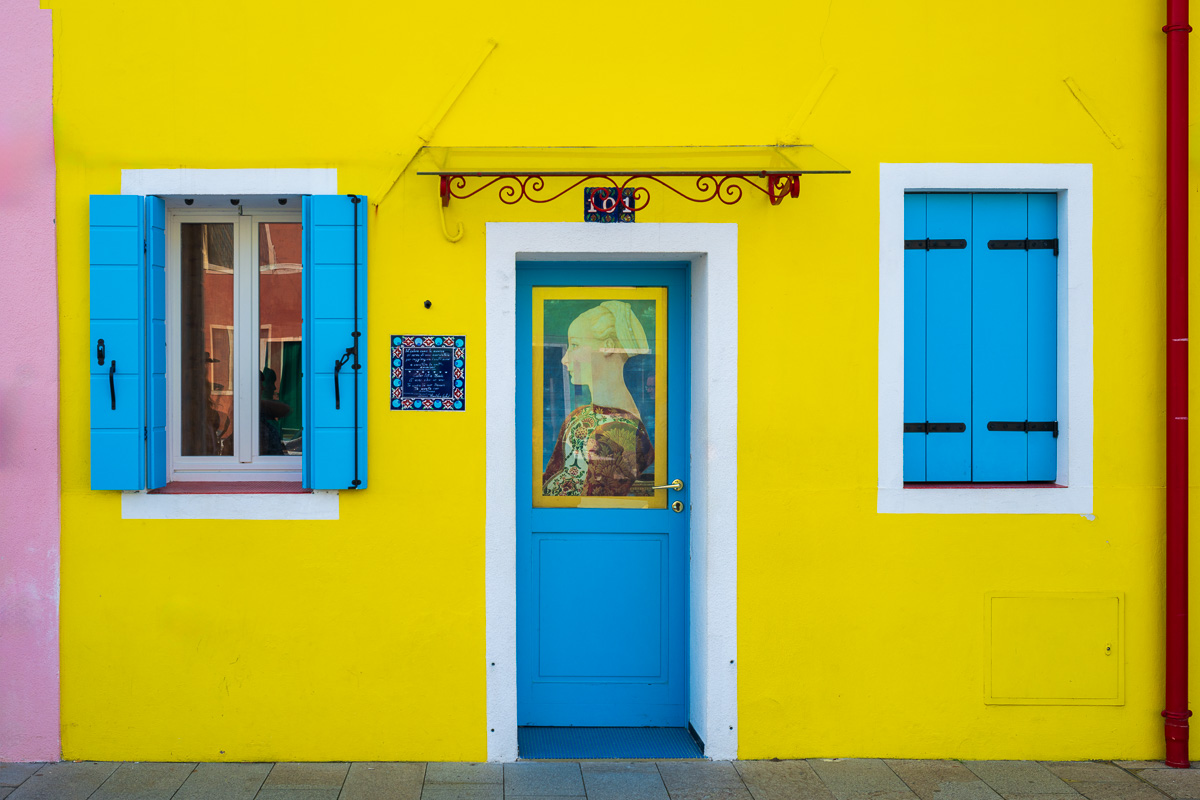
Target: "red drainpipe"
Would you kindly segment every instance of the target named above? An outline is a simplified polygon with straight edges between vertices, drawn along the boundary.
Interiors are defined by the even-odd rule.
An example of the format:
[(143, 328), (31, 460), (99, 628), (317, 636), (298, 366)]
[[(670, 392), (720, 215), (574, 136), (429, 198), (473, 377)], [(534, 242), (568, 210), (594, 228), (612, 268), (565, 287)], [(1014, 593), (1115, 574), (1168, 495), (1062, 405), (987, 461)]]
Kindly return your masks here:
[(1167, 367), (1166, 385), (1166, 658), (1164, 728), (1167, 766), (1183, 768), (1189, 767), (1188, 736), (1188, 602), (1188, 242), (1188, 33), (1188, 0), (1167, 0), (1167, 25), (1162, 28), (1167, 35), (1166, 195), (1166, 302)]

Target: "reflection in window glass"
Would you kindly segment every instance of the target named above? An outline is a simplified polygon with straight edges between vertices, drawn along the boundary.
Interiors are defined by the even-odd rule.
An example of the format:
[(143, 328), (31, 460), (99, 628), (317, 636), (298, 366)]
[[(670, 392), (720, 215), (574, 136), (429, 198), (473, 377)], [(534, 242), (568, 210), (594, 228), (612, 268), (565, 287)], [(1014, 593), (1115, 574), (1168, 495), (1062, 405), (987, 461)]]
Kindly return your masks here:
[(233, 240), (233, 223), (182, 223), (181, 229), (181, 451), (184, 456), (233, 456), (234, 375)]
[(302, 455), (301, 394), (301, 224), (273, 222), (258, 224), (259, 328), (259, 456)]

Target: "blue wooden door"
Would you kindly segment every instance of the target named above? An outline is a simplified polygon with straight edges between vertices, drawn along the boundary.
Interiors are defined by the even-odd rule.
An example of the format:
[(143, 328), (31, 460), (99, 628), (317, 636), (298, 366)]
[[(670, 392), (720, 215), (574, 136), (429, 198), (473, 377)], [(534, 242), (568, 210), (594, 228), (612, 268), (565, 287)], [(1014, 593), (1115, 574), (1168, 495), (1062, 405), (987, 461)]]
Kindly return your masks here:
[[(540, 263), (519, 265), (517, 335), (517, 576), (518, 724), (548, 726), (682, 726), (686, 724), (689, 482), (689, 299), (687, 263)], [(652, 489), (680, 480), (683, 489)]]

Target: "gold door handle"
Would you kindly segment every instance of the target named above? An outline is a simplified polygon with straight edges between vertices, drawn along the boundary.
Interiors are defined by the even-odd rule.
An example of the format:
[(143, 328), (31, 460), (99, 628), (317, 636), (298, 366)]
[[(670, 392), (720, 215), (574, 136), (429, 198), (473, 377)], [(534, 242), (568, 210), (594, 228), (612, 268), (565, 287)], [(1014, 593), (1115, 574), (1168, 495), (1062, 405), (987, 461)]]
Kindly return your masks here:
[(672, 489), (676, 491), (682, 491), (685, 485), (682, 480), (677, 478), (668, 484), (659, 486), (654, 486), (651, 488), (655, 490), (664, 489)]

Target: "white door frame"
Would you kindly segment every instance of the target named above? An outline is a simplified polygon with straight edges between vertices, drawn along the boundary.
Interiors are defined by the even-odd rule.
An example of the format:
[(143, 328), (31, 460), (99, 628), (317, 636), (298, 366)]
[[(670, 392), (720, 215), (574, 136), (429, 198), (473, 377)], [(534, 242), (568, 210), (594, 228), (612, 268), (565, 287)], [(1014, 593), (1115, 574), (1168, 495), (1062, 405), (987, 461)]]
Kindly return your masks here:
[(517, 758), (516, 547), (516, 261), (689, 261), (691, 265), (691, 477), (690, 542), (689, 721), (705, 744), (705, 756), (718, 761), (737, 758), (737, 378), (738, 335), (737, 224), (728, 223), (597, 224), (593, 223), (486, 223), (486, 539), (485, 550), (488, 761), (508, 762)]

